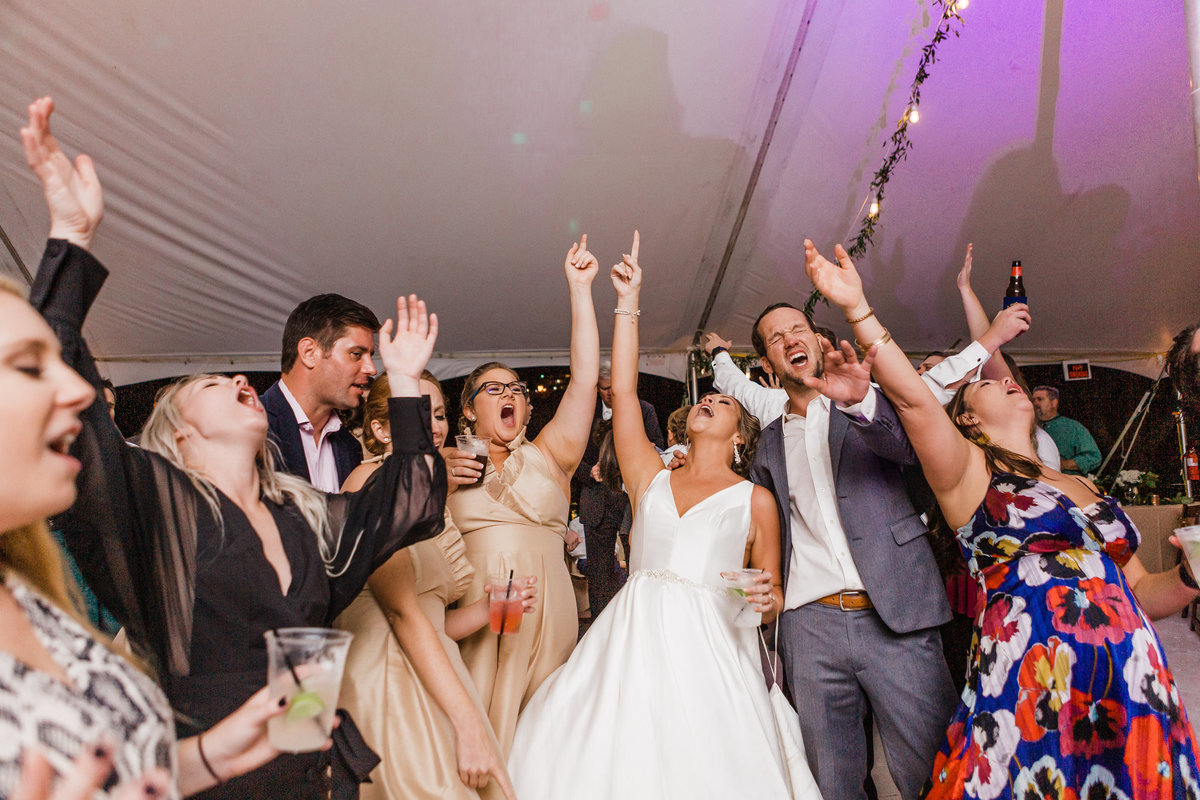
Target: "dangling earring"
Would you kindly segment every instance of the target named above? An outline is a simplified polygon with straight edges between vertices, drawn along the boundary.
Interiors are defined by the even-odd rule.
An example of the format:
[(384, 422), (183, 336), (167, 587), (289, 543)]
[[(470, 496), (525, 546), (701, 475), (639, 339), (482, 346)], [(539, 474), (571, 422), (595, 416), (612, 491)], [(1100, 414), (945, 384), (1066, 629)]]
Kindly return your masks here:
[(741, 459), (738, 446), (735, 442), (734, 447), (734, 465), (741, 465)]

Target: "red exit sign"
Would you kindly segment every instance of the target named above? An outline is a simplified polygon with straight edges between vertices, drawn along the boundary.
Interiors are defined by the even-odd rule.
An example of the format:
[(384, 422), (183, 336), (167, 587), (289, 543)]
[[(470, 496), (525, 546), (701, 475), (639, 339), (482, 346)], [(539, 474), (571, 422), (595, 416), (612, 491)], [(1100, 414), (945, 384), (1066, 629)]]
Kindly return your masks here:
[(1089, 361), (1084, 360), (1080, 361), (1063, 361), (1064, 378), (1069, 381), (1080, 380), (1090, 380), (1092, 377)]

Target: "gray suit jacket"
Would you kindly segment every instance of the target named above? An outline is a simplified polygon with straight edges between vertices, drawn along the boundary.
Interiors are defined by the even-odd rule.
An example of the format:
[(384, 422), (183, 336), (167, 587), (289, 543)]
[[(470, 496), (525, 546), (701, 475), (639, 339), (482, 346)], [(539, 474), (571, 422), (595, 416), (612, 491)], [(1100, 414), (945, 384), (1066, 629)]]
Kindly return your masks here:
[[(885, 624), (896, 633), (906, 633), (939, 625), (951, 619), (946, 593), (928, 539), (928, 530), (905, 490), (900, 467), (917, 461), (892, 405), (876, 389), (878, 401), (874, 421), (864, 424), (835, 409), (831, 409), (828, 439), (840, 518), (848, 539), (851, 555), (877, 612)], [(785, 592), (789, 577), (792, 552), (790, 525), (790, 492), (783, 435), (783, 416), (763, 429), (751, 469), (751, 480), (773, 492), (779, 508)]]

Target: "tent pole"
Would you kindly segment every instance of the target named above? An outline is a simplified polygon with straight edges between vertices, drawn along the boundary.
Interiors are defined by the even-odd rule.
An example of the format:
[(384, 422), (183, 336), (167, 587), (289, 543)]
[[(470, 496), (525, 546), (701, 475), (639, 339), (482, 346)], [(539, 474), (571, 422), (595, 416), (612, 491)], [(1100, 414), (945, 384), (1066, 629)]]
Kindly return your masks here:
[(696, 355), (697, 351), (693, 349), (688, 351), (688, 378), (687, 383), (690, 401), (691, 405), (697, 403), (699, 398), (698, 387), (698, 368)]
[(1177, 408), (1175, 414), (1177, 426), (1177, 433), (1180, 457), (1182, 465), (1183, 487), (1183, 495), (1190, 498), (1195, 497), (1191, 481), (1188, 476), (1186, 460), (1189, 449), (1185, 415), (1183, 408), (1182, 396), (1177, 387), (1175, 393)]
[(1193, 110), (1193, 132), (1197, 142), (1198, 156), (1200, 158), (1200, 0), (1185, 0), (1186, 33), (1187, 37), (1189, 57), (1191, 97)]

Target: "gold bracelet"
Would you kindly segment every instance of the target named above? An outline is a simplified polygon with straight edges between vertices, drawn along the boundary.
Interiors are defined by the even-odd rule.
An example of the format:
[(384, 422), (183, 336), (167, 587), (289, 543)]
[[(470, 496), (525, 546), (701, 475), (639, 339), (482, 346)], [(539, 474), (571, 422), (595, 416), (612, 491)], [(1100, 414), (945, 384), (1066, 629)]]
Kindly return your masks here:
[(864, 343), (856, 339), (855, 342), (862, 352), (865, 353), (869, 351), (872, 347), (881, 346), (889, 342), (892, 338), (890, 332), (885, 328), (882, 336), (875, 340), (869, 343)]
[(864, 321), (874, 315), (874, 310), (870, 306), (868, 312), (864, 315), (858, 318), (852, 320), (847, 318), (846, 322), (852, 325)]
[(636, 317), (640, 316), (640, 309), (634, 310), (623, 309), (619, 308), (614, 308), (614, 314), (619, 315), (624, 315), (632, 317)]

